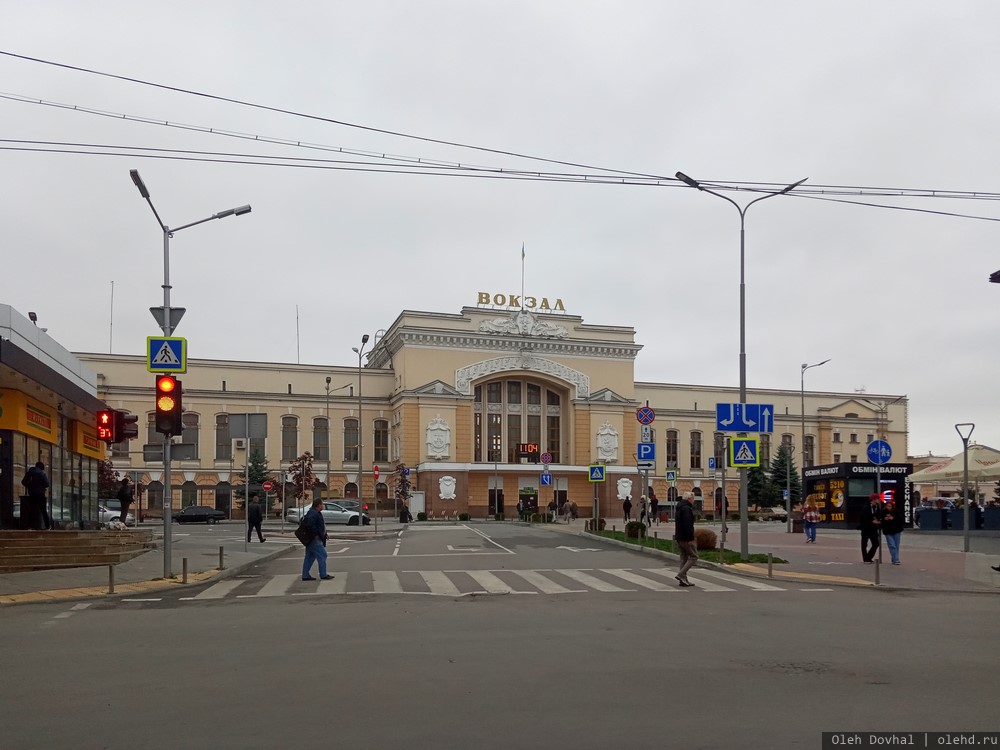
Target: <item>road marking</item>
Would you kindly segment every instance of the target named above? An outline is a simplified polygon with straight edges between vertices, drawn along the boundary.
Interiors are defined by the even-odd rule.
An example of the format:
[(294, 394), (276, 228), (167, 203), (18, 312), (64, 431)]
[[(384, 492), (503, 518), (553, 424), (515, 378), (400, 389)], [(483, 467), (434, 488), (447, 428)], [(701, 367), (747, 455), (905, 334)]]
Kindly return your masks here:
[(481, 586), (486, 593), (503, 594), (517, 593), (494, 574), (489, 571), (465, 571), (474, 581)]
[(636, 591), (633, 589), (625, 589), (615, 586), (600, 579), (578, 570), (562, 569), (555, 569), (556, 572), (566, 576), (584, 585), (602, 592), (615, 592)]
[[(301, 575), (295, 574), (283, 574), (273, 576), (254, 596), (266, 597), (281, 596), (285, 595), (297, 578), (301, 579)], [(245, 594), (237, 598), (247, 598)]]
[(672, 591), (680, 590), (676, 587), (670, 586), (660, 581), (655, 581), (640, 575), (635, 574), (623, 569), (611, 569), (603, 571), (639, 586), (657, 591)]
[[(696, 585), (706, 591), (711, 592), (730, 592), (735, 590), (733, 589), (694, 577), (693, 581)], [(665, 577), (676, 578), (675, 571), (666, 569), (644, 569), (646, 572)], [(689, 575), (689, 580), (692, 578)], [(700, 569), (698, 572), (702, 572)]]
[(241, 580), (223, 580), (211, 586), (194, 597), (181, 597), (181, 601), (216, 599), (220, 599), (225, 597), (232, 591), (244, 582)]
[(745, 586), (754, 590), (763, 591), (782, 591), (782, 588), (751, 579), (743, 578), (712, 570), (706, 569), (700, 569), (697, 575), (702, 576), (706, 575), (729, 583)]
[(394, 571), (370, 571), (373, 582), (373, 593), (377, 593), (381, 594), (388, 593), (403, 593), (401, 584), (397, 575)]
[(119, 601), (126, 602), (156, 602), (163, 601), (163, 597), (159, 598), (124, 598)]
[(468, 552), (477, 551), (482, 549), (481, 547), (465, 546), (455, 547), (451, 545), (447, 545), (448, 551)]
[(829, 592), (835, 590), (831, 588), (801, 588), (803, 589), (798, 589), (799, 591), (808, 592)]
[(528, 570), (526, 571), (510, 571), (524, 578), (527, 582), (536, 587), (546, 594), (579, 593), (586, 593), (588, 590), (575, 590), (566, 588), (536, 571)]
[(92, 603), (79, 603), (70, 608), (75, 611), (80, 611), (88, 608), (92, 606)]
[(416, 571), (423, 579), (430, 590), (430, 594), (449, 596), (457, 596), (462, 594), (459, 590), (443, 571)]
[(484, 533), (477, 529), (469, 527), (465, 527), (477, 534), (481, 536), (492, 544), (508, 553), (512, 555), (516, 554), (516, 553), (500, 544)]

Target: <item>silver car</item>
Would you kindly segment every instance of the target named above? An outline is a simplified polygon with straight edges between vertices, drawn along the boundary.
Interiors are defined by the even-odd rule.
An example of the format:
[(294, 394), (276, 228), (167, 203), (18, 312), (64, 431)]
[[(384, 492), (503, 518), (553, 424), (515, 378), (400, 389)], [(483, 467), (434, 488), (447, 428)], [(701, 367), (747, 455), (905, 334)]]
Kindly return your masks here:
[[(361, 514), (355, 510), (350, 510), (337, 503), (324, 500), (322, 512), (325, 523), (334, 524), (359, 525), (359, 521), (365, 525), (370, 524), (370, 517), (366, 514)], [(290, 509), (286, 514), (286, 520), (298, 524), (312, 506), (303, 506)]]
[[(102, 523), (107, 523), (121, 521), (121, 513), (120, 504), (116, 509), (103, 504), (99, 504), (99, 521)], [(124, 522), (126, 526), (135, 526), (135, 516), (129, 511)]]

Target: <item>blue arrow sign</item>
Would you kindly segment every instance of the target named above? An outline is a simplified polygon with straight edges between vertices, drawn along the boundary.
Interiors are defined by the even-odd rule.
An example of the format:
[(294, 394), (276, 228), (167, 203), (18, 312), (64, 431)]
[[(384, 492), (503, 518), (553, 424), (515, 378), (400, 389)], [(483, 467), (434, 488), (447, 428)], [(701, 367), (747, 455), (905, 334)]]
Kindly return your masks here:
[(540, 474), (540, 486), (552, 486), (552, 474), (548, 472)]
[(770, 404), (726, 404), (718, 403), (717, 408), (717, 430), (735, 432), (759, 432), (768, 433), (773, 432), (773, 423), (774, 407)]
[(874, 464), (879, 465), (888, 463), (892, 456), (892, 452), (891, 448), (887, 442), (883, 440), (875, 440), (870, 443), (867, 450), (869, 461)]

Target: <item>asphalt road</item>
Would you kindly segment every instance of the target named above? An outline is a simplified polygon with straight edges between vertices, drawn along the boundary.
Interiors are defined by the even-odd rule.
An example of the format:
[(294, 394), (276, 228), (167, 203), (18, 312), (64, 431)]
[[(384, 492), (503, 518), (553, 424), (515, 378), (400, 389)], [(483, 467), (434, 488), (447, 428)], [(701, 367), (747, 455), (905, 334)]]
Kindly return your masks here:
[[(82, 603), (12, 608), (0, 622), (0, 723), (3, 748), (280, 748), (307, 745), (359, 748), (614, 748), (637, 745), (696, 748), (819, 748), (821, 731), (995, 731), (999, 603), (995, 596), (899, 593), (862, 589), (813, 590), (797, 586), (775, 591), (735, 587), (657, 590), (635, 585), (635, 590), (603, 591), (584, 586), (582, 593), (425, 596), (386, 594), (248, 596), (186, 601)], [(403, 538), (356, 543), (337, 555), (334, 573), (363, 581), (373, 571), (493, 570), (502, 581), (506, 571), (590, 569), (602, 581), (625, 581), (601, 570), (643, 571), (656, 563), (626, 549), (579, 553), (565, 549), (567, 538), (550, 532), (512, 527), (487, 537), (465, 530), (404, 533)], [(298, 550), (256, 572), (263, 578), (297, 572)]]

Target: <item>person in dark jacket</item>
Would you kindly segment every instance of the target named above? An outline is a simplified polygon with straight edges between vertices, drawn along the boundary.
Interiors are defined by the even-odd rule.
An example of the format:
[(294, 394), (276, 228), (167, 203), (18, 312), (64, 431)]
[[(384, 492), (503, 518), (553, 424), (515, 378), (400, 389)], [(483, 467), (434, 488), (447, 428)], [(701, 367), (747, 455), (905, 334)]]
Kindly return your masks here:
[(624, 500), (622, 505), (624, 517), (624, 522), (627, 523), (631, 520), (631, 514), (632, 504), (630, 496), (626, 496)]
[(29, 468), (21, 481), (26, 490), (27, 503), (22, 502), (22, 522), (26, 524), (28, 528), (39, 530), (46, 530), (52, 527), (51, 521), (47, 509), (46, 491), (50, 485), (48, 478), (44, 470), (44, 465), (43, 461), (38, 461), (33, 467)]
[(335, 577), (327, 574), (327, 553), (325, 547), (328, 538), (322, 513), (323, 501), (320, 497), (313, 501), (312, 506), (303, 519), (303, 524), (313, 535), (312, 541), (306, 546), (302, 572), (302, 581), (317, 580), (310, 575), (313, 562), (318, 562), (320, 580), (330, 580)]
[(887, 543), (893, 565), (900, 565), (899, 554), (899, 547), (901, 536), (904, 526), (904, 519), (895, 502), (890, 500), (885, 505), (882, 510), (881, 529)]
[(650, 525), (655, 522), (658, 526), (660, 522), (659, 513), (659, 501), (654, 490), (650, 488), (649, 500), (650, 506)]
[(126, 524), (129, 510), (134, 501), (134, 497), (129, 478), (125, 476), (121, 481), (121, 485), (116, 496), (120, 503), (120, 512), (119, 517), (122, 524)]
[(694, 499), (693, 493), (687, 492), (678, 503), (675, 513), (675, 533), (674, 538), (678, 545), (680, 553), (680, 568), (676, 577), (681, 587), (691, 587), (695, 585), (688, 580), (688, 571), (698, 560), (694, 529), (694, 513), (693, 509)]
[(869, 502), (862, 507), (860, 519), (861, 539), (861, 550), (864, 563), (872, 564), (880, 546), (880, 531), (882, 512), (877, 493), (871, 493)]
[(247, 509), (247, 519), (248, 523), (247, 534), (247, 543), (251, 542), (251, 533), (255, 530), (261, 544), (267, 540), (262, 534), (262, 527), (263, 513), (257, 494), (253, 494)]

